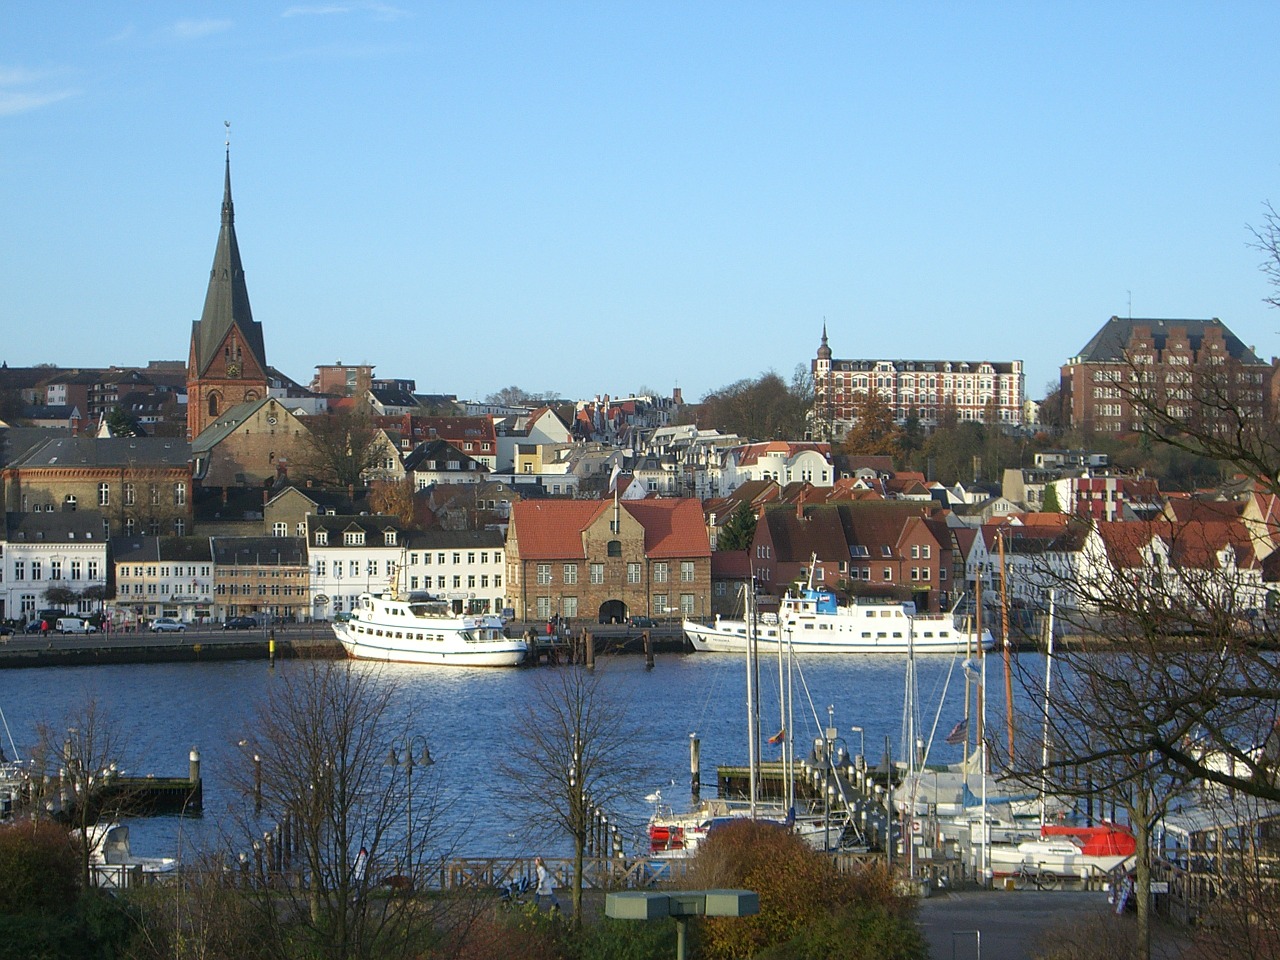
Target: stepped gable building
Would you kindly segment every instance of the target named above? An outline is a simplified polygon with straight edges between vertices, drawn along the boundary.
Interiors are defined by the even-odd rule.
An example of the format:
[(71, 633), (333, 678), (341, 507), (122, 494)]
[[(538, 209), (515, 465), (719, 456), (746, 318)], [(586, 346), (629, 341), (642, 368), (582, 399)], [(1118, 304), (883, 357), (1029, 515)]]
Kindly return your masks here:
[[(1221, 392), (1247, 418), (1262, 417), (1266, 412), (1275, 366), (1264, 362), (1217, 318), (1206, 320), (1176, 319), (1123, 319), (1112, 316), (1079, 353), (1061, 367), (1061, 395), (1064, 415), (1069, 428), (1106, 433), (1127, 433), (1137, 431), (1141, 425), (1129, 397), (1144, 383), (1157, 392), (1171, 414), (1189, 419), (1209, 412), (1194, 401), (1204, 388), (1214, 389), (1215, 380), (1221, 383)], [(1220, 381), (1218, 372), (1229, 365), (1235, 373)], [(1142, 384), (1138, 383), (1139, 367), (1142, 373)]]
[(187, 375), (188, 409), (187, 436), (193, 440), (211, 423), (216, 422), (230, 407), (259, 400), (268, 395), (269, 378), (261, 325), (253, 319), (235, 231), (228, 148), (227, 152), (220, 229), (202, 316), (193, 323)]
[(937, 427), (945, 410), (953, 406), (958, 420), (984, 422), (992, 415), (1005, 430), (1021, 427), (1024, 421), (1025, 379), (1022, 361), (950, 360), (833, 359), (824, 322), (821, 343), (811, 367), (814, 390), (812, 420), (814, 437), (833, 440), (842, 437), (856, 421), (859, 399), (874, 389), (893, 411), (894, 420), (903, 424), (913, 412), (925, 429)]

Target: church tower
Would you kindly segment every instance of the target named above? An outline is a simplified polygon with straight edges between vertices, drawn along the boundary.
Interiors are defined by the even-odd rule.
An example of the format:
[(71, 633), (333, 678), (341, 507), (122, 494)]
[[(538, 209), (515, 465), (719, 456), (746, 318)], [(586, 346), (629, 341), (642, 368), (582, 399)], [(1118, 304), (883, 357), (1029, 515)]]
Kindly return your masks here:
[(234, 405), (267, 397), (268, 375), (261, 325), (253, 319), (235, 232), (228, 144), (227, 148), (220, 230), (201, 319), (193, 323), (188, 369), (188, 436), (193, 439)]

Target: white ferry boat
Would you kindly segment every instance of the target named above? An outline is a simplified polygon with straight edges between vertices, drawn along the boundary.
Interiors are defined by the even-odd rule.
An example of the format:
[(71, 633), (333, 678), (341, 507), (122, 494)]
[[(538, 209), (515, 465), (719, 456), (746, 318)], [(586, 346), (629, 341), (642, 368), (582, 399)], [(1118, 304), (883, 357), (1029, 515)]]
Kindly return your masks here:
[(447, 600), (433, 598), (426, 593), (412, 593), (405, 599), (392, 592), (379, 595), (365, 593), (360, 596), (349, 620), (331, 625), (350, 658), (371, 660), (470, 667), (503, 667), (519, 665), (526, 657), (527, 647), (523, 640), (504, 636), (502, 619), (496, 615), (455, 615)]
[[(776, 650), (780, 642), (796, 653), (961, 653), (992, 648), (995, 642), (987, 629), (979, 637), (975, 628), (953, 613), (917, 614), (914, 602), (859, 599), (841, 606), (831, 590), (820, 587), (803, 587), (783, 598), (778, 613), (762, 615), (753, 626), (758, 651)], [(744, 653), (752, 627), (746, 620), (717, 619), (710, 624), (683, 620), (683, 630), (696, 652)]]

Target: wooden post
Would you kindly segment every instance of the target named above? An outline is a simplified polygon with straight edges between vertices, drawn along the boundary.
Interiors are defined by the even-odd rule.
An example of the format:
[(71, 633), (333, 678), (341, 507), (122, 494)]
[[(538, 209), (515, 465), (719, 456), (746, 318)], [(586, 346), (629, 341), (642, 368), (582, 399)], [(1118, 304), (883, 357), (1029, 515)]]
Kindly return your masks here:
[(642, 640), (645, 658), (646, 669), (651, 670), (654, 666), (654, 651), (653, 642), (650, 630), (646, 629), (642, 633)]
[(593, 670), (595, 657), (594, 636), (587, 630), (584, 634), (584, 663), (587, 668)]

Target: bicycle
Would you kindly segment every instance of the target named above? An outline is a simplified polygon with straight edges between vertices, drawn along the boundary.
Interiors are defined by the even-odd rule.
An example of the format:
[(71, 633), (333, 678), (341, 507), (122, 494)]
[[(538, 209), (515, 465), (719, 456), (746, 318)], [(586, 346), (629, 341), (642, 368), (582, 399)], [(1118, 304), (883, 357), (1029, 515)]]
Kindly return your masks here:
[(1060, 888), (1062, 883), (1062, 877), (1053, 871), (1044, 869), (1042, 864), (1037, 864), (1033, 867), (1023, 863), (1013, 875), (1015, 890), (1024, 890), (1031, 886), (1038, 890), (1056, 890)]

